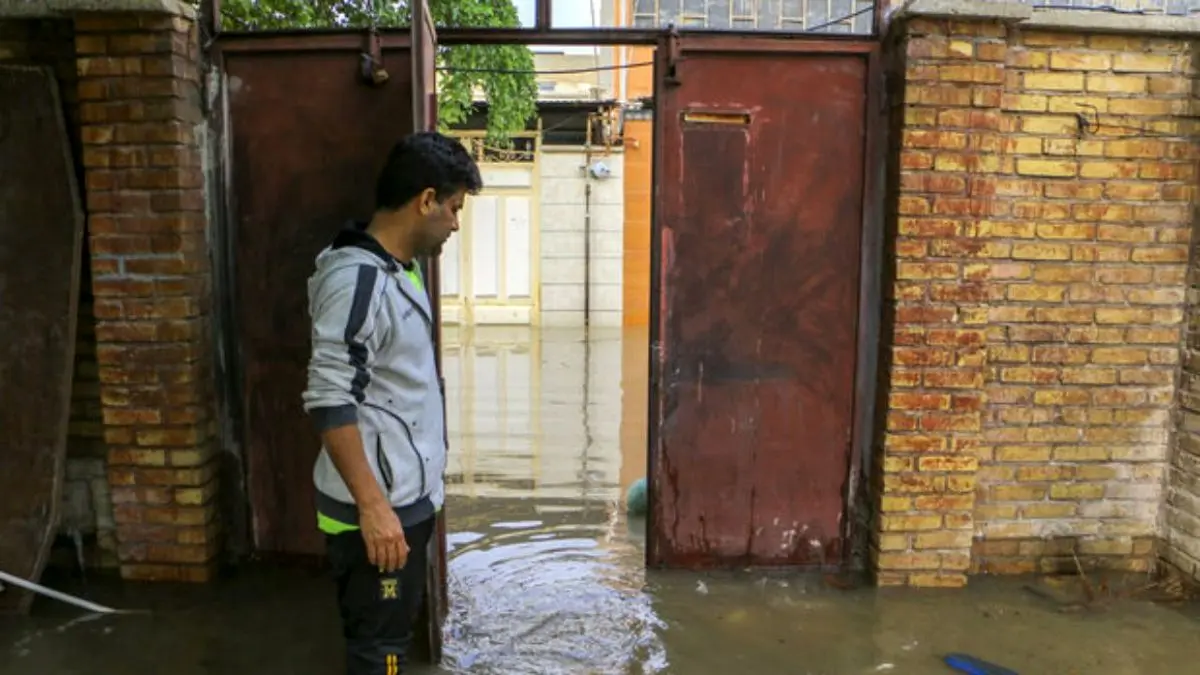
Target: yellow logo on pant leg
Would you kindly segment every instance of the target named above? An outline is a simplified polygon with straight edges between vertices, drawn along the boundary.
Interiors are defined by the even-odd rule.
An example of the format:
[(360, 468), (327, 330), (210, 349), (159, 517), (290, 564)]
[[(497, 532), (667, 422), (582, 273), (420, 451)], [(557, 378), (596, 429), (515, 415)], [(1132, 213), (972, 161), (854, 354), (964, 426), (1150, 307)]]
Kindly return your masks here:
[(398, 581), (395, 579), (386, 579), (381, 579), (381, 598), (384, 600), (394, 600), (398, 598)]

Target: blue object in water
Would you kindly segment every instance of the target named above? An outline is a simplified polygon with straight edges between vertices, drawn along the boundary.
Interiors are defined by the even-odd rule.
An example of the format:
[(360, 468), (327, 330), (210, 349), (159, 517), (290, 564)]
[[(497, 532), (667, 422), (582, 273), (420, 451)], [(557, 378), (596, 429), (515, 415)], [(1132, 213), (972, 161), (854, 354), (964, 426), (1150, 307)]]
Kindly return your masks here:
[(641, 478), (634, 482), (629, 488), (626, 495), (626, 503), (627, 513), (632, 516), (644, 516), (648, 508), (647, 483), (646, 478)]
[(982, 660), (966, 654), (948, 654), (943, 657), (946, 664), (957, 671), (971, 675), (1018, 675), (1015, 671)]

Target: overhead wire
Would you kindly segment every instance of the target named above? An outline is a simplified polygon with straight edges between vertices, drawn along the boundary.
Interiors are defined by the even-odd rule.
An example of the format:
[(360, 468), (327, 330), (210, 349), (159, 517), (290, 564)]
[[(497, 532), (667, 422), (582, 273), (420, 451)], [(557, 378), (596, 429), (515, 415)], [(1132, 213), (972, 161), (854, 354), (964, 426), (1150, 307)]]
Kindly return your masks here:
[[(565, 69), (548, 69), (544, 70), (530, 69), (472, 68), (465, 67), (443, 66), (436, 69), (441, 72), (450, 72), (484, 74), (541, 75), (576, 74), (628, 69), (655, 65), (653, 61), (642, 61), (629, 63)], [(840, 17), (813, 26), (807, 27), (802, 31), (798, 31), (799, 34), (817, 32), (830, 27), (844, 23), (874, 10), (877, 6), (873, 3), (858, 10)]]
[(1162, 13), (1145, 9), (1138, 9), (1122, 8), (1111, 5), (1093, 5), (1089, 6), (1058, 3), (1034, 3), (1032, 8), (1037, 9), (1060, 10), (1083, 11), (1129, 15), (1148, 15)]
[(437, 71), (488, 74), (540, 75), (578, 74), (650, 66), (654, 65), (654, 61), (644, 61), (625, 64), (616, 64), (564, 69), (527, 70), (511, 69), (474, 68), (447, 66), (438, 67)]
[(833, 19), (817, 25), (805, 28), (804, 33), (816, 32), (845, 22), (875, 10), (876, 5), (873, 3), (837, 19)]

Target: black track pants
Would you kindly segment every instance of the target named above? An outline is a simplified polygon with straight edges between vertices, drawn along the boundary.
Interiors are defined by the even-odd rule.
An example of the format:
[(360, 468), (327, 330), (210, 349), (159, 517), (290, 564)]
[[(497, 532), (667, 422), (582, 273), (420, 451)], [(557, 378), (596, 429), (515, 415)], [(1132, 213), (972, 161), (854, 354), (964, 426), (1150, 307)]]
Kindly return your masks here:
[(428, 544), (434, 530), (436, 517), (404, 529), (410, 552), (404, 569), (385, 574), (370, 563), (361, 533), (356, 531), (327, 536), (327, 551), (337, 586), (338, 599), (347, 651), (347, 675), (397, 675), (403, 671), (413, 632), (413, 624), (419, 612), (426, 586)]

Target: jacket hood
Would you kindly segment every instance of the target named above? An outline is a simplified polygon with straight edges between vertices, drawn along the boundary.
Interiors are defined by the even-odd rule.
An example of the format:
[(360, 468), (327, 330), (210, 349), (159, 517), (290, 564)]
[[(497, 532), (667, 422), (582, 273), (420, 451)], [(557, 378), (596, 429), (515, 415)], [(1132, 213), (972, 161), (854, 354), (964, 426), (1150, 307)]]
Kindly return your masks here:
[(322, 273), (350, 265), (373, 264), (388, 272), (397, 272), (402, 264), (393, 256), (372, 236), (366, 232), (367, 221), (351, 221), (339, 232), (331, 244), (319, 253), (315, 261), (317, 273)]

